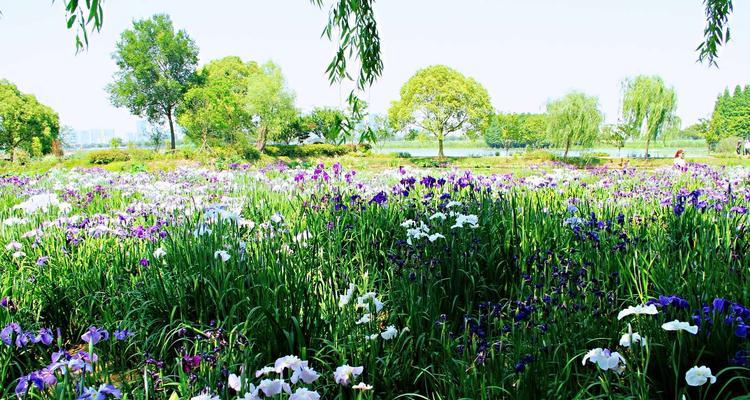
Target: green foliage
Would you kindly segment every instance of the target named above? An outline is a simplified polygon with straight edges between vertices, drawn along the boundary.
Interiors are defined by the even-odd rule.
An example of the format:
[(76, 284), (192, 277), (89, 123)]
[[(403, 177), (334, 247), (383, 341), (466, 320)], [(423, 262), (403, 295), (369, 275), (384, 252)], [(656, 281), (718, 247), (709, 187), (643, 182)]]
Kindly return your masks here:
[(127, 151), (119, 149), (109, 149), (107, 150), (101, 150), (91, 151), (88, 155), (88, 160), (90, 164), (104, 165), (116, 162), (130, 161), (131, 155)]
[(724, 138), (735, 136), (746, 138), (750, 137), (750, 85), (745, 86), (744, 89), (738, 85), (732, 94), (727, 89), (717, 98), (712, 116), (705, 135), (707, 145), (711, 148)]
[(551, 102), (547, 104), (547, 119), (548, 123), (547, 130), (549, 139), (555, 144), (564, 148), (563, 158), (567, 158), (570, 147), (576, 144), (585, 148), (591, 147), (598, 136), (604, 118), (602, 113), (599, 109), (598, 99), (579, 92), (571, 92), (562, 98)]
[(110, 140), (110, 144), (109, 145), (111, 149), (116, 149), (122, 147), (124, 144), (123, 139), (118, 137), (114, 137)]
[(287, 88), (280, 67), (273, 62), (269, 61), (262, 66), (259, 73), (255, 74), (249, 81), (244, 101), (247, 107), (247, 113), (252, 116), (253, 132), (256, 138), (256, 143), (258, 150), (263, 151), (268, 140), (279, 140), (284, 136), (284, 132), (290, 122), (297, 116), (298, 112), (294, 105), (295, 96), (293, 92)]
[(484, 138), (487, 145), (492, 148), (503, 148), (507, 150), (514, 147), (522, 147), (526, 146), (537, 147), (541, 145), (545, 139), (546, 121), (544, 114), (514, 114), (516, 113), (504, 114), (501, 113), (496, 115), (492, 118), (488, 128), (484, 131)]
[(332, 144), (340, 144), (343, 138), (343, 124), (346, 119), (346, 115), (342, 111), (337, 109), (324, 107), (325, 108), (316, 108), (311, 111), (308, 117), (312, 125), (312, 129), (308, 132), (322, 139), (327, 143)]
[(190, 88), (185, 94), (183, 103), (178, 110), (177, 115), (179, 124), (185, 128), (186, 136), (193, 142), (201, 146), (218, 145), (235, 142), (239, 136), (244, 135), (251, 129), (251, 116), (245, 102), (251, 80), (256, 78), (262, 72), (256, 62), (251, 61), (246, 63), (236, 56), (230, 56), (217, 60), (213, 60), (198, 71), (199, 83)]
[(732, 0), (703, 0), (705, 8), (706, 21), (707, 21), (704, 31), (704, 40), (699, 45), (697, 49), (699, 52), (699, 61), (706, 62), (710, 65), (717, 66), (716, 60), (718, 57), (718, 48), (730, 40), (730, 29), (728, 25), (728, 19), (733, 10)]
[(265, 153), (271, 156), (280, 157), (279, 156), (296, 158), (317, 157), (331, 157), (340, 156), (355, 151), (360, 148), (366, 148), (355, 145), (343, 145), (321, 144), (310, 144), (308, 145), (270, 145), (265, 147)]
[(602, 143), (613, 146), (619, 149), (623, 148), (627, 139), (632, 136), (632, 133), (628, 131), (627, 126), (622, 124), (608, 124), (603, 127), (601, 131), (601, 135), (599, 139)]
[(35, 158), (40, 158), (43, 154), (42, 144), (40, 138), (36, 136), (32, 138), (31, 149), (31, 155)]
[(51, 108), (38, 102), (35, 96), (20, 92), (15, 85), (5, 80), (0, 80), (0, 149), (9, 154), (12, 161), (17, 148), (22, 148), (27, 151), (32, 151), (32, 144), (35, 138), (41, 149), (41, 155), (51, 152), (53, 141), (59, 137), (59, 117)]
[(696, 123), (688, 126), (681, 131), (678, 136), (683, 139), (699, 140), (705, 139), (709, 131), (710, 121), (702, 118)]
[(198, 59), (198, 48), (184, 30), (175, 31), (171, 19), (166, 14), (158, 14), (149, 19), (138, 20), (133, 23), (133, 28), (122, 33), (113, 57), (118, 67), (115, 77), (115, 81), (106, 87), (113, 105), (127, 108), (132, 114), (147, 118), (152, 123), (162, 123), (166, 121), (169, 125), (171, 137), (171, 149), (175, 150), (174, 113), (183, 100), (183, 96), (196, 78), (195, 71)]
[(492, 114), (492, 108), (489, 95), (484, 87), (474, 79), (466, 77), (457, 71), (446, 66), (438, 65), (421, 69), (403, 85), (400, 91), (400, 99), (392, 103), (388, 113), (390, 122), (396, 131), (408, 132), (416, 128), (434, 136), (438, 141), (438, 157), (444, 157), (443, 142), (446, 136), (453, 133), (463, 133), (469, 136), (474, 136), (486, 128)]
[(651, 141), (655, 141), (669, 128), (674, 126), (676, 117), (675, 113), (677, 104), (676, 94), (673, 88), (667, 87), (661, 78), (657, 76), (638, 76), (638, 77), (624, 81), (623, 86), (624, 95), (622, 111), (625, 122), (633, 132), (639, 132), (646, 141), (645, 158), (649, 156), (648, 150)]

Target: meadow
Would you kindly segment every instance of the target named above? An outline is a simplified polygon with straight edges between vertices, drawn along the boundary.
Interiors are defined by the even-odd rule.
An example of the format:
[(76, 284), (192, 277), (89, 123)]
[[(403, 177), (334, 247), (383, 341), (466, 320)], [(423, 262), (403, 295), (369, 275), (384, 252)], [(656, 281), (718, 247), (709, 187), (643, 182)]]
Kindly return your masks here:
[[(34, 174), (8, 175), (0, 179), (0, 258), (0, 398), (53, 399), (463, 399), (724, 399), (748, 397), (750, 390), (750, 301), (747, 206), (750, 201), (750, 168), (691, 163), (684, 169), (655, 164), (643, 169), (624, 162), (579, 169), (550, 160), (528, 161), (516, 171), (495, 173), (481, 168), (423, 168), (392, 158), (380, 168), (351, 169), (338, 163), (308, 165), (228, 163), (219, 168), (189, 166), (163, 171), (106, 170), (99, 168), (55, 168)], [(393, 160), (409, 166), (387, 168)]]

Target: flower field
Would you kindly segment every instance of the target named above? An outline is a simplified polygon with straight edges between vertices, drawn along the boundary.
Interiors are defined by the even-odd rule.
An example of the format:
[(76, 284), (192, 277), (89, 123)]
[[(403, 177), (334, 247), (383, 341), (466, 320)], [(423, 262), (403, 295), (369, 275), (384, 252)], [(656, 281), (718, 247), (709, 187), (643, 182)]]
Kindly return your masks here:
[(94, 169), (55, 170), (41, 175), (0, 178), (0, 299), (0, 398), (51, 399), (460, 399), (616, 399), (728, 399), (750, 394), (750, 236), (747, 213), (750, 201), (750, 170), (690, 164), (687, 168), (578, 170), (548, 163), (517, 174), (480, 176), (469, 171), (392, 170), (379, 173), (348, 170), (337, 164), (299, 170), (278, 163), (259, 169), (233, 164), (225, 171), (190, 169), (153, 173), (117, 173)]

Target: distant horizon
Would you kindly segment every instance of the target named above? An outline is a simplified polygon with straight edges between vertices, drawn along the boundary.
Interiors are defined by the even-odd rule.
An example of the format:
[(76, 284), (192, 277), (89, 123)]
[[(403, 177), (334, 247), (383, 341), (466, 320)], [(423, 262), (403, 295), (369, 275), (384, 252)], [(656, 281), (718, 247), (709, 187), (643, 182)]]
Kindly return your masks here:
[[(705, 20), (701, 1), (666, 0), (655, 4), (646, 0), (631, 1), (626, 4), (605, 4), (592, 0), (580, 0), (562, 5), (551, 0), (528, 3), (469, 1), (459, 7), (447, 0), (422, 0), (399, 4), (375, 2), (375, 10), (379, 25), (385, 68), (383, 76), (362, 97), (371, 104), (370, 113), (383, 114), (407, 79), (422, 67), (442, 63), (478, 80), (488, 89), (494, 106), (500, 112), (543, 112), (546, 102), (575, 89), (598, 97), (608, 123), (615, 122), (619, 113), (620, 81), (638, 74), (660, 75), (667, 84), (675, 87), (678, 97), (677, 113), (685, 127), (711, 114), (716, 97), (725, 89), (750, 83), (750, 3), (738, 3), (730, 20), (732, 39), (719, 53), (719, 69), (696, 63), (696, 47), (702, 37)], [(103, 32), (90, 34), (90, 48), (76, 56), (73, 42), (74, 32), (66, 29), (62, 2), (0, 2), (0, 37), (16, 39), (0, 41), (0, 52), (5, 59), (0, 65), (0, 79), (8, 79), (26, 93), (32, 94), (58, 112), (62, 123), (77, 131), (113, 129), (119, 137), (137, 131), (136, 124), (143, 119), (111, 105), (103, 86), (111, 81), (116, 67), (110, 56), (122, 31), (131, 27), (133, 19), (147, 18), (156, 13), (169, 13), (177, 29), (185, 29), (200, 48), (200, 64), (230, 55), (261, 62), (271, 59), (280, 65), (290, 88), (297, 93), (297, 107), (305, 111), (317, 106), (343, 107), (348, 89), (329, 85), (324, 70), (333, 55), (334, 45), (320, 35), (328, 14), (303, 0), (296, 3), (222, 1), (208, 9), (174, 0), (155, 2), (140, 0), (126, 3), (104, 2), (105, 16)]]

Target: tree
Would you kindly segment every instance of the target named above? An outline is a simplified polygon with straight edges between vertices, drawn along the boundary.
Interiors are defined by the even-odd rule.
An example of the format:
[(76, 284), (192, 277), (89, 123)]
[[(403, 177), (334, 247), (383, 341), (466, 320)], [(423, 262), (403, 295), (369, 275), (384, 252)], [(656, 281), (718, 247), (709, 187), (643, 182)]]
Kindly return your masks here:
[(744, 89), (738, 85), (730, 95), (728, 88), (717, 98), (706, 136), (707, 143), (710, 148), (724, 138), (732, 136), (736, 136), (746, 138), (750, 137), (750, 85), (746, 85)]
[(343, 123), (346, 118), (345, 114), (340, 110), (332, 108), (323, 107), (314, 109), (309, 113), (309, 118), (313, 125), (312, 134), (322, 139), (327, 143), (338, 144), (342, 138)]
[(640, 76), (623, 81), (624, 94), (622, 112), (624, 120), (634, 131), (639, 133), (646, 140), (645, 157), (649, 157), (649, 146), (651, 141), (657, 140), (662, 133), (675, 122), (675, 113), (677, 101), (674, 89), (666, 86), (662, 79), (657, 76)]
[(281, 138), (286, 127), (297, 115), (298, 111), (294, 106), (295, 94), (286, 87), (284, 78), (278, 65), (270, 61), (261, 66), (261, 71), (253, 76), (249, 81), (245, 102), (247, 112), (251, 117), (256, 140), (256, 145), (259, 151), (263, 151), (268, 140), (276, 140)]
[(122, 33), (113, 57), (119, 69), (115, 74), (115, 82), (107, 86), (113, 105), (128, 108), (132, 114), (147, 118), (152, 123), (160, 124), (166, 120), (169, 126), (171, 139), (171, 150), (175, 149), (175, 135), (174, 118), (176, 110), (183, 100), (183, 96), (195, 79), (195, 73), (198, 57), (198, 48), (184, 30), (175, 31), (171, 20), (168, 15), (158, 14), (149, 19), (134, 21), (132, 30), (127, 30)]
[(20, 147), (29, 152), (33, 151), (32, 144), (36, 143), (35, 147), (43, 154), (49, 153), (52, 149), (52, 144), (59, 137), (59, 115), (49, 107), (38, 102), (35, 96), (20, 92), (15, 85), (5, 80), (0, 80), (0, 149), (8, 153), (12, 162), (16, 149)]
[(251, 80), (262, 72), (256, 62), (243, 62), (239, 57), (231, 56), (217, 60), (213, 60), (200, 69), (197, 74), (196, 84), (185, 93), (184, 100), (177, 110), (177, 119), (180, 125), (185, 128), (187, 137), (203, 148), (214, 142), (223, 143), (232, 143), (236, 141), (238, 135), (247, 133), (251, 128), (251, 117), (248, 112), (245, 102)]
[(461, 133), (473, 136), (485, 129), (493, 112), (489, 95), (484, 87), (475, 80), (467, 77), (455, 70), (443, 65), (437, 65), (421, 69), (403, 85), (400, 91), (400, 99), (392, 103), (388, 112), (390, 124), (398, 131), (407, 131), (416, 128), (434, 136), (438, 142), (438, 158), (444, 158), (443, 141), (448, 134)]
[(616, 147), (620, 151), (625, 146), (626, 140), (634, 135), (629, 131), (629, 127), (621, 122), (616, 124), (610, 124), (606, 125), (602, 128), (600, 140), (603, 143)]
[(508, 114), (499, 113), (491, 118), (489, 126), (485, 132), (484, 137), (486, 144), (493, 148), (503, 147), (508, 154), (512, 146), (522, 144), (527, 142), (529, 132), (525, 123), (525, 115), (521, 114), (507, 113)]
[(117, 149), (123, 146), (124, 144), (123, 139), (118, 137), (113, 137), (110, 141), (110, 148), (115, 149)]
[(152, 125), (146, 131), (147, 135), (148, 143), (154, 147), (154, 151), (158, 152), (160, 148), (166, 137), (166, 131), (160, 126), (156, 125)]
[(603, 115), (599, 108), (598, 99), (579, 92), (572, 92), (560, 99), (547, 103), (547, 128), (548, 136), (554, 144), (564, 148), (563, 158), (567, 158), (570, 147), (574, 145), (579, 145), (583, 147), (590, 147), (598, 136), (603, 119)]

